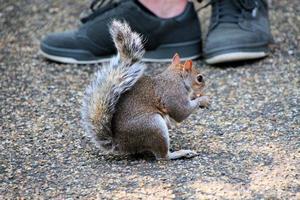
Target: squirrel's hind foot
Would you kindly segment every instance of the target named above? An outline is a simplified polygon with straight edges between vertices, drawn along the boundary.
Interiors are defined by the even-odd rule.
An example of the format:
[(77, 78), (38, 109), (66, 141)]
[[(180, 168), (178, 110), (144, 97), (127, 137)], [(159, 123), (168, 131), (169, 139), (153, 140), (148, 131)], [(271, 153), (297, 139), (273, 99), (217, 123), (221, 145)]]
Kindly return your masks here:
[(182, 150), (184, 149), (172, 152), (170, 152), (165, 156), (167, 157), (162, 158), (160, 157), (156, 157), (157, 160), (170, 160), (183, 159), (187, 159), (195, 157), (199, 155), (200, 154), (196, 152), (191, 150)]

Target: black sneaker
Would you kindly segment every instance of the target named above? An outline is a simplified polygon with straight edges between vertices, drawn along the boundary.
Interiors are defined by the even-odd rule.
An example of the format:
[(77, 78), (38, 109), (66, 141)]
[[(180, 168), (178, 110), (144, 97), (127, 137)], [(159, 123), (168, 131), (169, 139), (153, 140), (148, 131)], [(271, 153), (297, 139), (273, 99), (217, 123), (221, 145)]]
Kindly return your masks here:
[(265, 0), (212, 0), (211, 4), (212, 6), (212, 16), (207, 38), (205, 44), (204, 53), (205, 61), (209, 64), (215, 64), (219, 63), (255, 59), (265, 57), (269, 51), (268, 45), (273, 41), (272, 36), (270, 32), (270, 28), (268, 16), (268, 6)]
[(70, 63), (85, 64), (103, 62), (108, 60), (116, 51), (109, 33), (108, 27), (112, 19), (126, 20), (135, 31), (142, 34), (145, 41), (145, 46), (146, 52), (144, 57), (144, 61), (170, 61), (176, 51), (184, 59), (195, 59), (201, 55), (201, 40), (200, 23), (192, 2), (188, 3), (183, 13), (178, 16), (168, 19), (162, 19), (156, 16), (135, 0), (122, 0), (122, 1), (114, 3), (98, 8), (90, 15), (82, 20), (83, 23), (79, 29), (74, 31), (69, 31), (61, 33), (53, 33), (45, 37), (41, 42), (40, 48), (42, 55), (51, 60), (64, 63)]

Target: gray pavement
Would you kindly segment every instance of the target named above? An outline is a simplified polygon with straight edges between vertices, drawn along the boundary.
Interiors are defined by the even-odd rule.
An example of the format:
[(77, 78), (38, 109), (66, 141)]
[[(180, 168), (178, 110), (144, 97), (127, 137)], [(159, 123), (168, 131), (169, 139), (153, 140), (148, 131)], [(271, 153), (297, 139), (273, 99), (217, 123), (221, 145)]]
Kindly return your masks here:
[[(297, 1), (285, 0), (273, 0), (270, 9), (273, 33), (276, 44), (272, 46), (272, 54), (265, 59), (253, 62), (248, 62), (223, 66), (207, 66), (201, 61), (196, 62), (207, 79), (207, 92), (212, 98), (213, 102), (210, 109), (198, 111), (181, 124), (175, 124), (171, 131), (171, 149), (189, 148), (200, 152), (200, 156), (193, 159), (168, 162), (157, 162), (149, 157), (113, 156), (101, 154), (84, 136), (79, 113), (83, 92), (97, 66), (63, 65), (47, 61), (37, 54), (40, 37), (49, 32), (66, 30), (78, 26), (78, 14), (88, 6), (88, 0), (42, 1), (35, 0), (17, 1), (3, 1), (0, 5), (0, 137), (0, 199), (47, 199), (51, 198), (60, 199), (94, 199), (98, 198), (113, 199), (250, 199), (300, 199), (300, 54), (299, 50), (300, 32), (300, 6)], [(166, 64), (148, 64), (148, 73), (154, 74), (164, 69)], [(202, 20), (206, 26), (208, 12), (204, 10)]]

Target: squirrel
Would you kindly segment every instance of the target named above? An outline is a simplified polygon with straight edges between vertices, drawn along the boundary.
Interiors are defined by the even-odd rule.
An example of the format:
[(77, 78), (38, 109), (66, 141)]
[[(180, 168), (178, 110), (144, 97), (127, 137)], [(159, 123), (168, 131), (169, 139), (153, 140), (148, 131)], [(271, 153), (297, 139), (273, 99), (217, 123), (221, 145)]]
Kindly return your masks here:
[(188, 60), (182, 65), (178, 54), (174, 55), (172, 62), (165, 71), (153, 77), (144, 75), (145, 66), (141, 61), (144, 51), (142, 36), (137, 33), (132, 31), (129, 25), (124, 21), (113, 20), (110, 27), (110, 32), (117, 51), (117, 55), (111, 59), (109, 65), (105, 66), (98, 71), (95, 78), (87, 88), (84, 95), (82, 109), (81, 113), (83, 126), (88, 137), (101, 149), (111, 152), (129, 154), (133, 154), (147, 152), (151, 152), (157, 160), (170, 160), (182, 158), (191, 158), (199, 154), (191, 150), (182, 150), (170, 152), (169, 147), (169, 138), (170, 118), (180, 123), (199, 107), (207, 107), (210, 99), (202, 94), (205, 83), (202, 74), (192, 65), (192, 61)]

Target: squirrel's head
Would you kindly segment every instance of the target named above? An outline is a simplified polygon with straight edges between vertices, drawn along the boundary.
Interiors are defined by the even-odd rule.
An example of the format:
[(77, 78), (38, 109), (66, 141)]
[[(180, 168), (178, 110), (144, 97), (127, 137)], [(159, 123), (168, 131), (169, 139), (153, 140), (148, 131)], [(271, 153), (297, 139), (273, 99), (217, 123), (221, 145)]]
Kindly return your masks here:
[(179, 74), (184, 80), (185, 84), (193, 90), (193, 94), (197, 96), (198, 97), (202, 95), (202, 91), (205, 85), (205, 82), (203, 76), (197, 68), (193, 66), (193, 64), (192, 60), (188, 60), (183, 63), (185, 64), (182, 64), (180, 60), (180, 56), (176, 53), (173, 57), (171, 65), (169, 67), (172, 71)]

